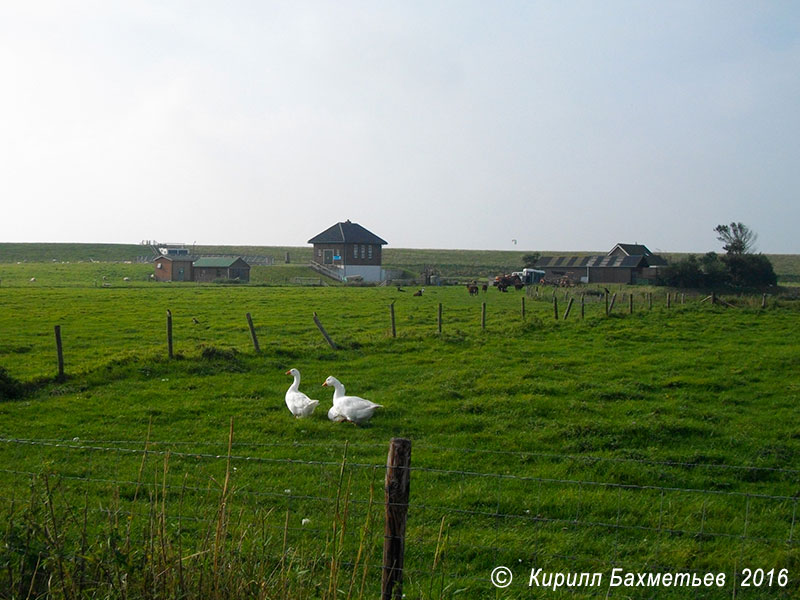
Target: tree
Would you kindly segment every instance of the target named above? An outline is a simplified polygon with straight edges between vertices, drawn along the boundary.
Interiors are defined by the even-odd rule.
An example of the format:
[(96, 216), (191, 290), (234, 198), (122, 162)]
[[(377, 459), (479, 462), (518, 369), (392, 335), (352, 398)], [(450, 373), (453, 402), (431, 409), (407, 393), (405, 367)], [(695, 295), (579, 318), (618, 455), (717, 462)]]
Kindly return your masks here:
[(538, 262), (541, 257), (541, 252), (534, 252), (529, 254), (525, 254), (522, 258), (523, 266), (525, 268), (534, 268), (536, 263)]
[(714, 230), (718, 235), (717, 239), (723, 243), (723, 248), (728, 255), (736, 255), (747, 254), (754, 250), (754, 245), (758, 235), (741, 222), (733, 222), (728, 225), (718, 225)]

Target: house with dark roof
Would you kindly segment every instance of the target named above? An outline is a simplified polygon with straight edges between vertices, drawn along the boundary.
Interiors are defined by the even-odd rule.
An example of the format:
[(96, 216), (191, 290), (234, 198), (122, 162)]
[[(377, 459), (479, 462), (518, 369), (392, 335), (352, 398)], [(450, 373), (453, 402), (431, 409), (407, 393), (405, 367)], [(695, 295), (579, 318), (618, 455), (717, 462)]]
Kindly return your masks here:
[(237, 280), (248, 283), (250, 274), (250, 265), (240, 257), (199, 257), (186, 254), (175, 255), (165, 254), (154, 257), (154, 278), (158, 281), (185, 281), (212, 282), (216, 280)]
[(535, 269), (545, 270), (545, 279), (551, 281), (565, 280), (574, 283), (613, 283), (624, 284), (655, 283), (659, 268), (668, 264), (663, 258), (650, 252), (646, 246), (637, 244), (617, 244), (606, 255), (560, 256), (543, 256), (535, 263)]
[(376, 282), (386, 280), (385, 272), (382, 267), (382, 246), (388, 242), (356, 223), (347, 220), (335, 224), (307, 241), (313, 245), (313, 254), (312, 263), (327, 274), (342, 280), (360, 278), (364, 281)]

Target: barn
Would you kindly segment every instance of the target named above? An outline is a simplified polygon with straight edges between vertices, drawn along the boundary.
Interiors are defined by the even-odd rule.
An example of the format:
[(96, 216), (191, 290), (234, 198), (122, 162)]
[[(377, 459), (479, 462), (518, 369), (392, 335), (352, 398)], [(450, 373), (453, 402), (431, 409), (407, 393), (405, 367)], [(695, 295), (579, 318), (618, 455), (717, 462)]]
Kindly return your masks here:
[(386, 274), (382, 266), (382, 246), (388, 242), (356, 223), (347, 220), (335, 224), (312, 238), (307, 242), (313, 245), (313, 253), (312, 266), (325, 273), (341, 280), (360, 278), (364, 281), (377, 282), (386, 280)]
[(237, 280), (241, 282), (248, 282), (250, 278), (250, 265), (240, 257), (200, 257), (195, 260), (192, 267), (194, 275), (194, 280), (198, 282), (211, 282), (219, 280)]
[(611, 283), (624, 284), (653, 283), (657, 280), (658, 269), (667, 264), (663, 258), (652, 253), (646, 246), (639, 244), (616, 244), (606, 255), (565, 256), (552, 256), (540, 257), (534, 268), (544, 270), (546, 281), (567, 281), (571, 283)]

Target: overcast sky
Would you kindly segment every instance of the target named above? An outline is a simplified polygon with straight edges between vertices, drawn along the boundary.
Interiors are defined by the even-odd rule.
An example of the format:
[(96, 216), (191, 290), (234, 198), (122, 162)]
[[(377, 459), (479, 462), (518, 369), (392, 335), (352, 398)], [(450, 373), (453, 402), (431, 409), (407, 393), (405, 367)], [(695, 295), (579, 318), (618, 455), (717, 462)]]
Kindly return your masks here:
[(645, 243), (654, 251), (720, 251), (713, 227), (740, 220), (759, 233), (758, 251), (800, 254), (800, 3), (793, 1), (498, 1), (198, 1), (29, 1), (0, 3), (0, 241), (139, 242), (144, 239), (204, 244), (299, 245), (336, 222), (351, 218), (388, 241), (390, 247), (543, 250), (609, 250), (616, 242)]

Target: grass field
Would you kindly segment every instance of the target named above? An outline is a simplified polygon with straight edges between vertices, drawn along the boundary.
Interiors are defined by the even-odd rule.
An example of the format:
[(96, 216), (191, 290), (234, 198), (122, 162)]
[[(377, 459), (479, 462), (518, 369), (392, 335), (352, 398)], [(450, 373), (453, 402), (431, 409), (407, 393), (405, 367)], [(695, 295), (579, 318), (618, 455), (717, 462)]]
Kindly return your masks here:
[[(686, 597), (693, 592), (674, 588), (608, 588), (612, 567), (634, 572), (727, 573), (726, 587), (695, 590), (698, 597), (795, 598), (800, 560), (797, 517), (800, 437), (796, 415), (798, 396), (798, 302), (771, 298), (767, 310), (735, 298), (736, 308), (712, 306), (693, 297), (668, 309), (659, 295), (651, 311), (637, 293), (632, 316), (625, 300), (606, 318), (602, 301), (588, 302), (583, 320), (576, 304), (565, 322), (563, 290), (558, 292), (560, 320), (554, 320), (551, 290), (526, 299), (526, 319), (521, 319), (522, 294), (494, 292), (471, 299), (462, 287), (429, 288), (419, 299), (391, 288), (207, 286), (147, 283), (148, 265), (3, 265), (0, 292), (0, 364), (27, 394), (0, 403), (1, 510), (0, 597), (41, 597), (50, 586), (52, 597), (315, 598), (375, 597), (380, 583), (383, 530), (383, 471), (389, 439), (404, 436), (413, 441), (405, 591), (408, 598), (537, 598), (527, 586), (529, 570), (604, 573), (602, 587), (542, 592), (542, 597)], [(331, 394), (319, 385), (332, 373), (352, 391), (385, 405), (372, 422), (361, 428), (326, 420)], [(294, 420), (282, 402), (290, 366), (303, 372), (301, 388), (322, 402), (311, 419)], [(788, 569), (789, 586), (738, 587), (743, 568)], [(67, 380), (57, 382), (53, 325), (62, 326)], [(511, 567), (517, 579), (507, 590), (494, 590), (488, 575), (497, 564)], [(166, 358), (165, 310), (172, 310), (176, 359)], [(310, 318), (315, 311), (340, 349), (329, 348)], [(253, 352), (245, 317), (253, 315), (262, 353)], [(390, 336), (389, 303), (395, 304), (397, 339)], [(443, 333), (437, 334), (438, 304), (443, 306)], [(93, 287), (104, 276), (115, 281), (110, 288)], [(486, 302), (486, 330), (480, 324), (481, 303)], [(230, 419), (235, 436), (228, 456)]]

